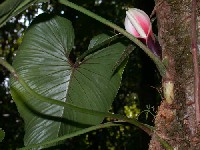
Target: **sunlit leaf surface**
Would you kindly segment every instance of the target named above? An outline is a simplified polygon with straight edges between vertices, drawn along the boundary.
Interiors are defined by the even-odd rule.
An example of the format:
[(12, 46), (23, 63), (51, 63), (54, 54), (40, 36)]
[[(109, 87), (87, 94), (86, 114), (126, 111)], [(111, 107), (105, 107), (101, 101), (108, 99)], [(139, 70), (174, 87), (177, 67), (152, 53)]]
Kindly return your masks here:
[[(65, 102), (68, 102), (81, 107), (105, 112), (109, 110), (119, 88), (123, 69), (121, 69), (113, 74), (113, 68), (117, 61), (121, 56), (125, 48), (122, 44), (116, 43), (102, 49), (88, 56), (81, 62), (74, 63), (70, 60), (69, 55), (74, 45), (74, 32), (70, 21), (64, 18), (42, 14), (35, 20), (25, 34), (23, 40), (13, 64), (17, 72), (27, 83), (32, 89), (43, 96)], [(54, 139), (64, 134), (70, 133), (89, 126), (98, 124), (102, 122), (103, 118), (74, 111), (65, 109), (64, 107), (49, 104), (40, 101), (29, 94), (25, 90), (16, 80), (12, 79), (11, 82), (11, 93), (13, 98), (17, 105), (19, 111), (25, 122), (25, 136), (24, 140), (26, 145), (37, 143), (48, 140)], [(91, 41), (89, 48), (101, 43), (103, 38), (107, 38), (109, 37), (103, 34), (96, 37)]]

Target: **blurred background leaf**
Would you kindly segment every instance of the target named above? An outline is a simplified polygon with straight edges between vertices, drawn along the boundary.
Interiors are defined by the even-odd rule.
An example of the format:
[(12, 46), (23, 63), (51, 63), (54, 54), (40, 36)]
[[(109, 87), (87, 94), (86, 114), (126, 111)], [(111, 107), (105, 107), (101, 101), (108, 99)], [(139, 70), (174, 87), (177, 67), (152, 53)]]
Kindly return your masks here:
[(2, 140), (3, 140), (5, 136), (5, 132), (0, 128), (0, 142), (2, 142)]
[(38, 0), (5, 0), (4, 2), (0, 4), (0, 27), (4, 25), (6, 21), (10, 19), (11, 17), (15, 17), (16, 15), (24, 10), (28, 7), (36, 2)]

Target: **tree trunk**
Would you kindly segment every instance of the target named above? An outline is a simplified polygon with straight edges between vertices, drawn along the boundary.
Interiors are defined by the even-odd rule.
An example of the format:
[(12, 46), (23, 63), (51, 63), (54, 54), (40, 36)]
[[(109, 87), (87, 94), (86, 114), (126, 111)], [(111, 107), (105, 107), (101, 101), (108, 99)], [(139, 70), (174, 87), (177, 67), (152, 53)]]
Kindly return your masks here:
[[(156, 135), (158, 135), (163, 139), (169, 143), (174, 149), (179, 150), (200, 150), (200, 132), (199, 132), (196, 118), (194, 96), (194, 71), (193, 66), (192, 45), (192, 37), (191, 39), (192, 25), (191, 20), (192, 4), (191, 0), (156, 0), (156, 11), (158, 24), (159, 34), (159, 42), (162, 47), (163, 53), (163, 60), (167, 60), (167, 71), (166, 75), (163, 79), (163, 87), (164, 97), (162, 102), (159, 108), (155, 121), (155, 127), (156, 129), (152, 137), (149, 147), (150, 150), (160, 150), (164, 149), (160, 144), (156, 138)], [(197, 8), (198, 24), (198, 35), (200, 30), (200, 17), (199, 13), (200, 7), (200, 2), (196, 2), (198, 3)], [(165, 95), (166, 89), (173, 91), (169, 95)], [(200, 34), (197, 42), (200, 44)]]

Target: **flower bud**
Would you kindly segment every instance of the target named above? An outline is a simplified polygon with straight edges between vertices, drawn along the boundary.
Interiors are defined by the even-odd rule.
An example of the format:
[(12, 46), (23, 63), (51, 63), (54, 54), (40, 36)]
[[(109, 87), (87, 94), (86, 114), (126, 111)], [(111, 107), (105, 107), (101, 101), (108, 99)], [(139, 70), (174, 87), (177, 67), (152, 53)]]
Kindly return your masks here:
[(157, 56), (161, 58), (161, 48), (158, 42), (156, 41), (152, 31), (152, 27), (151, 24), (150, 19), (147, 14), (143, 11), (139, 9), (134, 8), (130, 8), (127, 12), (126, 10), (126, 14), (125, 23), (124, 21), (126, 31), (128, 32), (140, 40), (147, 45), (148, 48)]

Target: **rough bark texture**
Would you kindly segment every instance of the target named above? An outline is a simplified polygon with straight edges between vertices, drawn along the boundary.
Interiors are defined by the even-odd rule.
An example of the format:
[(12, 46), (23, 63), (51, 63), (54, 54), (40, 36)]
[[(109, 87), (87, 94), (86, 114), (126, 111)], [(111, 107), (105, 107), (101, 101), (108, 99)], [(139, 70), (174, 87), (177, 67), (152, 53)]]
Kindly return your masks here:
[[(192, 4), (191, 0), (156, 0), (156, 4), (157, 8), (156, 11), (158, 23), (159, 35), (159, 41), (162, 47), (163, 53), (163, 59), (168, 59), (168, 71), (165, 78), (163, 78), (163, 88), (167, 88), (166, 83), (174, 84), (173, 93), (171, 99), (171, 103), (167, 102), (165, 97), (160, 105), (158, 113), (155, 120), (155, 125), (156, 129), (149, 146), (149, 150), (160, 150), (164, 149), (155, 137), (155, 133), (165, 140), (174, 148), (180, 150), (200, 150), (200, 133), (197, 129), (197, 125), (195, 116), (194, 89), (194, 78), (193, 63), (191, 51), (191, 16)], [(198, 1), (198, 16), (200, 21), (200, 17), (199, 12), (200, 6)], [(198, 42), (200, 45), (200, 38), (198, 38)], [(200, 32), (200, 22), (198, 27)]]

